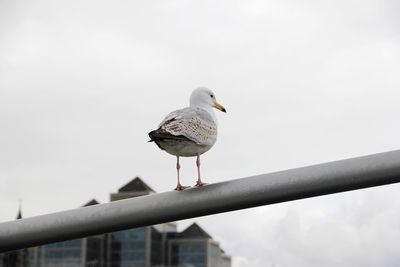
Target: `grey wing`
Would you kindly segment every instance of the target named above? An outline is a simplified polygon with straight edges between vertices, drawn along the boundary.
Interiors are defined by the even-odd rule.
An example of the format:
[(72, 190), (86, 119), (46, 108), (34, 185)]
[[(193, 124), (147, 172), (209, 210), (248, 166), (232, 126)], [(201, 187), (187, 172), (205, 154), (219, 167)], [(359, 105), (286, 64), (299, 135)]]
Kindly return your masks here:
[(178, 110), (170, 113), (163, 121), (160, 125), (160, 128), (173, 135), (178, 136), (184, 136), (196, 143), (200, 145), (207, 145), (215, 143), (217, 132), (217, 126), (215, 122), (211, 116), (204, 110), (197, 108), (186, 108), (184, 109)]

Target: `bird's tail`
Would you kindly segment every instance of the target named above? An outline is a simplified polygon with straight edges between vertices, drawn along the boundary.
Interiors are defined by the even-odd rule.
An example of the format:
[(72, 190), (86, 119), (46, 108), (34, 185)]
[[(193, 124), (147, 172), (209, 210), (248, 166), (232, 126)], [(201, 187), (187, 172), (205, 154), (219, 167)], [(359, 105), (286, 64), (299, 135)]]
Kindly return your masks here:
[(154, 137), (156, 130), (154, 130), (148, 133), (148, 134), (150, 138), (151, 139), (147, 141), (150, 142), (154, 142)]

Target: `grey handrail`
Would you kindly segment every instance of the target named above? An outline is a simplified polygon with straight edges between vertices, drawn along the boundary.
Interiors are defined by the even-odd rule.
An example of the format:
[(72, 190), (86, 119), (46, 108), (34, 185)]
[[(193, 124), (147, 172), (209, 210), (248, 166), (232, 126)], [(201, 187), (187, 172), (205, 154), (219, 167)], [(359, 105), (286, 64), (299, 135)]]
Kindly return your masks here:
[(208, 185), (179, 192), (173, 191), (128, 199), (45, 215), (0, 223), (0, 252), (23, 248), (121, 230), (225, 212), (293, 200), (370, 187), (400, 182), (400, 150), (388, 152), (316, 165), (244, 178)]

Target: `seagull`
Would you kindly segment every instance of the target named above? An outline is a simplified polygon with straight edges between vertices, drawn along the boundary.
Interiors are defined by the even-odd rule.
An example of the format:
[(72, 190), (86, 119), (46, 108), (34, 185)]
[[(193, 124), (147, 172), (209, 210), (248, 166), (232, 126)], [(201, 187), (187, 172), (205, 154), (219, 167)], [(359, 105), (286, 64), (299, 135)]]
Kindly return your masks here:
[(195, 186), (199, 187), (205, 185), (200, 176), (200, 155), (206, 152), (215, 144), (217, 137), (217, 120), (213, 110), (215, 108), (226, 113), (226, 109), (222, 105), (217, 102), (215, 94), (209, 89), (205, 87), (199, 87), (192, 92), (190, 98), (190, 106), (185, 108), (174, 111), (167, 115), (159, 125), (158, 129), (152, 131), (148, 134), (150, 138), (150, 142), (155, 142), (160, 149), (165, 151), (170, 154), (176, 156), (177, 184), (175, 190), (179, 191), (184, 190), (190, 187), (181, 185), (179, 172), (180, 170), (179, 157), (196, 157), (197, 175), (197, 181)]

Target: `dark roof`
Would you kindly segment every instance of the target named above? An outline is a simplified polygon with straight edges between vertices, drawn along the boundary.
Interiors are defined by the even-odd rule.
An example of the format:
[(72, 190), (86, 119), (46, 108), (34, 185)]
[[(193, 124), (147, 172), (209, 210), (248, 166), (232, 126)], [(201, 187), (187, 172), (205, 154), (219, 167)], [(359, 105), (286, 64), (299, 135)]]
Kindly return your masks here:
[(118, 190), (118, 192), (144, 192), (142, 191), (148, 192), (155, 193), (155, 191), (145, 183), (138, 177), (135, 177), (135, 178), (125, 185)]
[(194, 223), (191, 225), (182, 232), (181, 233), (181, 238), (209, 238), (211, 239), (212, 237), (196, 223)]
[(89, 201), (89, 202), (82, 206), (83, 207), (91, 206), (92, 205), (96, 205), (100, 203), (95, 199), (93, 199)]
[(22, 219), (22, 215), (21, 208), (20, 206), (18, 212), (16, 219), (19, 220), (17, 219)]

